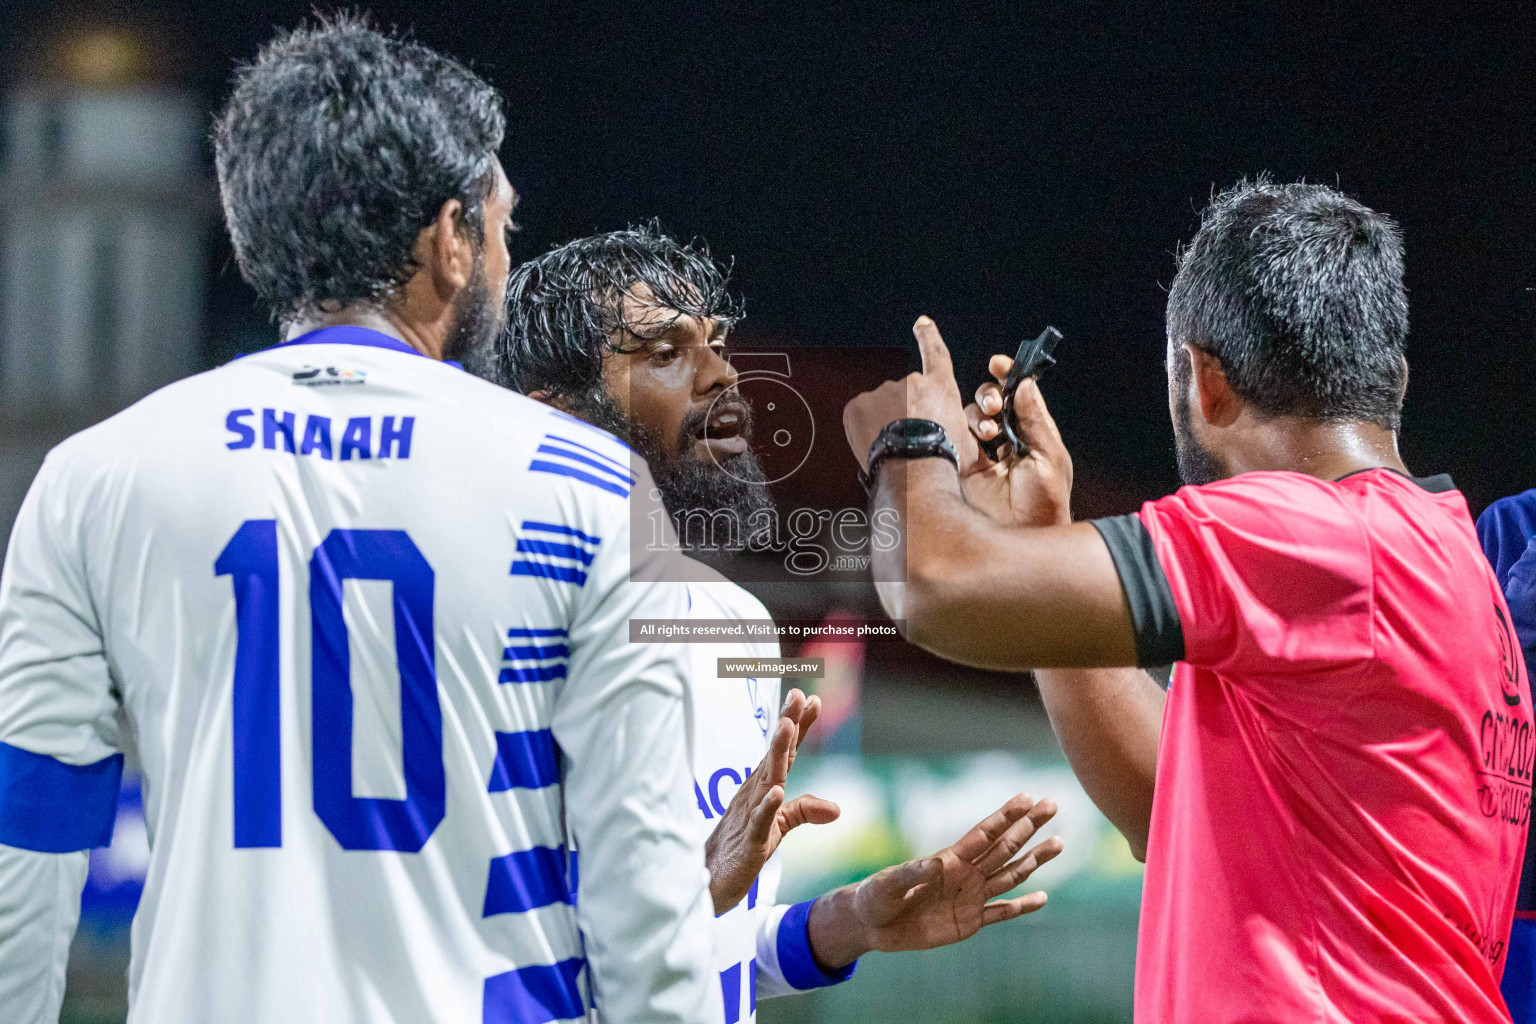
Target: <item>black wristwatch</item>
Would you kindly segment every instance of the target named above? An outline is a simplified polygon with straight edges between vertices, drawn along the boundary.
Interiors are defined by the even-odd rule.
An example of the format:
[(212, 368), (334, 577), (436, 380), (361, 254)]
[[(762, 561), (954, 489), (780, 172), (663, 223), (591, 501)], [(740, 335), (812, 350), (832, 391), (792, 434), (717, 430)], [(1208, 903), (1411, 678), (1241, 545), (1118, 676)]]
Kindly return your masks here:
[(880, 433), (871, 446), (867, 461), (867, 469), (860, 473), (860, 482), (868, 492), (873, 493), (881, 464), (890, 458), (911, 459), (937, 457), (945, 458), (958, 469), (958, 455), (955, 447), (949, 440), (943, 427), (936, 422), (924, 419), (900, 419), (888, 424)]

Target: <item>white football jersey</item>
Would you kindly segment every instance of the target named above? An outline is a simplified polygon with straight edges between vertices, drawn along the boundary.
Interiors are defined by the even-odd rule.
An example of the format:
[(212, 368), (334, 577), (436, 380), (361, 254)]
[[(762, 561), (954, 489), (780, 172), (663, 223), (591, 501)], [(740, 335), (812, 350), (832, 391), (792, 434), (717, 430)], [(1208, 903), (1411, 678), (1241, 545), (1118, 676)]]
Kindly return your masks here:
[(522, 1024), (586, 1018), (594, 1005), (605, 1022), (718, 1022), (721, 992), (711, 964), (711, 908), (687, 765), (686, 650), (677, 644), (629, 643), (628, 619), (686, 615), (684, 585), (632, 582), (630, 549), (631, 504), (652, 492), (645, 467), (612, 436), (359, 327), (318, 331), (168, 387), (53, 450), (28, 495), (11, 538), (0, 591), (0, 1019), (13, 1024), (56, 1020), (88, 848), (107, 840), (125, 741), (137, 746), (152, 860), (132, 932), (129, 1021), (366, 1024)]
[[(720, 658), (779, 658), (781, 649), (775, 639), (753, 642), (692, 644), (692, 701), (696, 717), (693, 745), (694, 796), (705, 837), (714, 829), (736, 792), (765, 756), (780, 713), (781, 678), (720, 678), (718, 667)], [(770, 859), (744, 901), (715, 919), (715, 964), (721, 991), (725, 1024), (754, 1021), (757, 1000), (835, 984), (852, 977), (856, 964), (830, 975), (821, 970), (812, 957), (805, 927), (811, 901), (790, 906), (775, 903), (782, 872), (781, 856), (778, 851)], [(688, 613), (691, 618), (770, 621), (769, 612), (755, 596), (705, 565), (692, 563), (690, 578)]]

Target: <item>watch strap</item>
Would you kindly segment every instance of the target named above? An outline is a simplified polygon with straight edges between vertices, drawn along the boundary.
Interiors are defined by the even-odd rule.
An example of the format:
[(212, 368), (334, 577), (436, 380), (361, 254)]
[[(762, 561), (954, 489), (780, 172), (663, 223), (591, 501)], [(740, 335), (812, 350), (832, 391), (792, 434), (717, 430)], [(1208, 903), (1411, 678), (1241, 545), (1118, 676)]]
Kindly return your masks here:
[[(881, 465), (889, 459), (945, 458), (958, 470), (958, 453), (941, 425), (930, 420), (905, 419), (894, 421), (883, 429), (872, 444), (866, 463), (867, 468), (860, 471), (859, 479), (866, 491), (873, 494)], [(920, 440), (912, 438), (912, 426), (920, 426), (926, 437)]]

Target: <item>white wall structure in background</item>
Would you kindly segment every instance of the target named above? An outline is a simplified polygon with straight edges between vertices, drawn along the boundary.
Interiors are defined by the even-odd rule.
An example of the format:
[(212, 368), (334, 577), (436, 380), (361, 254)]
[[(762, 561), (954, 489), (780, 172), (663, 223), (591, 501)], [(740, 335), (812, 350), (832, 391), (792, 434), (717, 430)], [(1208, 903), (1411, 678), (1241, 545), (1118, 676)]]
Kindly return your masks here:
[[(131, 75), (86, 75), (19, 84), (6, 98), (4, 114), (5, 157), (0, 176), (0, 396), (11, 414), (80, 416), (110, 412), (196, 369), (202, 346), (202, 313), (209, 204), (200, 150), (205, 125), (201, 106), (193, 96), (168, 87), (133, 81)], [(111, 59), (133, 40), (84, 37), (75, 46), (76, 65)]]

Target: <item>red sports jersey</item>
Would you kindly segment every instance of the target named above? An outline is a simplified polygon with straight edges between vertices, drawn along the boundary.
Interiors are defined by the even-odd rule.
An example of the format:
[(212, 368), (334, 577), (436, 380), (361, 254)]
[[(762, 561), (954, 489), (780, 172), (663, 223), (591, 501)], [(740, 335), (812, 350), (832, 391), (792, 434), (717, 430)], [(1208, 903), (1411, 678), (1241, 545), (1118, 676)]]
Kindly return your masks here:
[(1257, 1024), (1261, 1022), (1440, 1024), (1509, 1021), (1498, 987), (1514, 906), (1531, 800), (1532, 712), (1529, 688), (1497, 581), (1484, 558), (1464, 499), (1445, 476), (1418, 482), (1388, 470), (1369, 470), (1331, 482), (1296, 473), (1251, 473), (1145, 504), (1138, 517), (1166, 582), (1162, 631), (1183, 639), (1163, 721), (1138, 944), (1135, 1020), (1147, 1024)]

